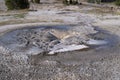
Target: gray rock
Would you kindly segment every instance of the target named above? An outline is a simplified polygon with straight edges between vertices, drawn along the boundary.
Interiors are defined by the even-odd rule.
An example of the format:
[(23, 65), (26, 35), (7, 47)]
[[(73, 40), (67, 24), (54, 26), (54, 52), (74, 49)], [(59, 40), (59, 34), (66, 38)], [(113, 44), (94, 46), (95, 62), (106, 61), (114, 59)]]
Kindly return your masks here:
[(79, 36), (73, 36), (69, 37), (64, 40), (63, 41), (64, 44), (68, 45), (75, 44), (80, 45), (78, 44), (83, 44), (85, 40)]
[(0, 10), (5, 11), (7, 10), (7, 6), (5, 4), (5, 0), (0, 0)]

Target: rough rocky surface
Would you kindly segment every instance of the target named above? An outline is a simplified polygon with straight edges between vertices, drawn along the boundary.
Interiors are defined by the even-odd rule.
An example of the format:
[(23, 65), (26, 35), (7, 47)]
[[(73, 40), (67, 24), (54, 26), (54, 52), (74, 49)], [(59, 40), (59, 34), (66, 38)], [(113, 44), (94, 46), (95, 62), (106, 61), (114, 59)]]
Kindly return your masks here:
[[(58, 50), (63, 48), (64, 50), (64, 47), (68, 46), (77, 45), (81, 45), (85, 44), (88, 39), (89, 41), (89, 37), (85, 36), (89, 34), (89, 32), (82, 31), (80, 31), (85, 29), (83, 27), (83, 29), (78, 26), (42, 26), (34, 28), (24, 28), (22, 29), (9, 32), (1, 36), (0, 41), (1, 46), (3, 46), (10, 49), (10, 50), (14, 52), (14, 51), (19, 52), (23, 52), (23, 54), (32, 54), (30, 55), (39, 54), (45, 52), (49, 52), (53, 50)], [(95, 32), (97, 32), (93, 30), (93, 32), (91, 32), (91, 34)], [(86, 29), (87, 31), (87, 28)]]

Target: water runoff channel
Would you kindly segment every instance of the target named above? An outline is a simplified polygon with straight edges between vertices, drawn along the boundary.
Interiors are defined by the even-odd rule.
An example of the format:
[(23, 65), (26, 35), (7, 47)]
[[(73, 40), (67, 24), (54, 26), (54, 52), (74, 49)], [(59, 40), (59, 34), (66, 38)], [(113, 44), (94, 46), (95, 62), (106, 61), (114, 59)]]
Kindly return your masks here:
[[(43, 53), (47, 55), (53, 55), (58, 53), (62, 53), (76, 51), (87, 51), (93, 49), (97, 50), (108, 49), (111, 47), (112, 47), (117, 43), (117, 39), (115, 35), (113, 35), (108, 32), (103, 30), (96, 27), (94, 27), (97, 32), (93, 34), (90, 34), (86, 35), (86, 38), (81, 37), (81, 32), (79, 35), (79, 29), (74, 27), (61, 25), (62, 26), (40, 26), (25, 28), (18, 29), (12, 30), (8, 32), (1, 36), (0, 37), (0, 46), (2, 46), (7, 49), (11, 51), (12, 52), (20, 52), (24, 54), (32, 55), (43, 54)], [(78, 30), (75, 30), (76, 29)]]

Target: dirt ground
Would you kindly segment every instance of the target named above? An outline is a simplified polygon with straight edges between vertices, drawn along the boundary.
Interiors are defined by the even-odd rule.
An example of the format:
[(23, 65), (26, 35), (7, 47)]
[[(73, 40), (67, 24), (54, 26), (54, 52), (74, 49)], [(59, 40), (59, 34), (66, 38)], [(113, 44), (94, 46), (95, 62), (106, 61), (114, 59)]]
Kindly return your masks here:
[[(38, 12), (34, 12), (22, 11), (22, 15), (21, 13), (17, 13), (17, 11), (4, 14), (1, 11), (0, 20), (0, 36), (2, 36), (6, 33), (12, 30), (15, 30), (19, 28), (35, 26), (52, 25), (78, 25), (76, 26), (86, 25), (81, 28), (81, 32), (91, 33), (95, 33), (96, 31), (100, 31), (100, 33), (90, 37), (100, 38), (104, 38), (104, 36), (107, 36), (110, 40), (111, 38), (111, 44), (108, 46), (97, 47), (83, 50), (84, 51), (74, 51), (58, 53), (54, 55), (47, 55), (46, 53), (34, 55), (26, 55), (21, 52), (11, 52), (8, 47), (7, 49), (0, 45), (0, 80), (120, 80), (120, 22), (120, 16), (116, 13), (110, 12), (106, 12), (107, 10), (104, 12), (99, 8), (87, 6), (72, 6), (50, 5), (46, 4), (46, 6), (40, 6)], [(14, 13), (15, 15), (12, 14)]]

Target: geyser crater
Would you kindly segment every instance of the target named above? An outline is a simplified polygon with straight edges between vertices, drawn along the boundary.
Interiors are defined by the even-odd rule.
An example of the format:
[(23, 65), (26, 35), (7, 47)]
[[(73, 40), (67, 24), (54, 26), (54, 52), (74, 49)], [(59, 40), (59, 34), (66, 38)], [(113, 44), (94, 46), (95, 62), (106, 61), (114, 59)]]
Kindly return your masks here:
[(83, 32), (79, 26), (73, 26), (75, 27), (69, 26), (40, 26), (42, 27), (37, 27), (25, 28), (14, 30), (7, 33), (0, 37), (0, 45), (11, 50), (13, 52), (22, 52), (26, 54), (33, 55), (34, 55), (46, 52), (48, 54), (53, 54), (61, 52), (65, 52), (69, 51), (80, 50), (88, 48), (90, 48), (90, 46), (105, 45), (109, 44), (106, 40), (102, 39), (100, 40), (96, 40), (93, 38), (86, 36), (90, 33), (85, 33), (84, 30)]

